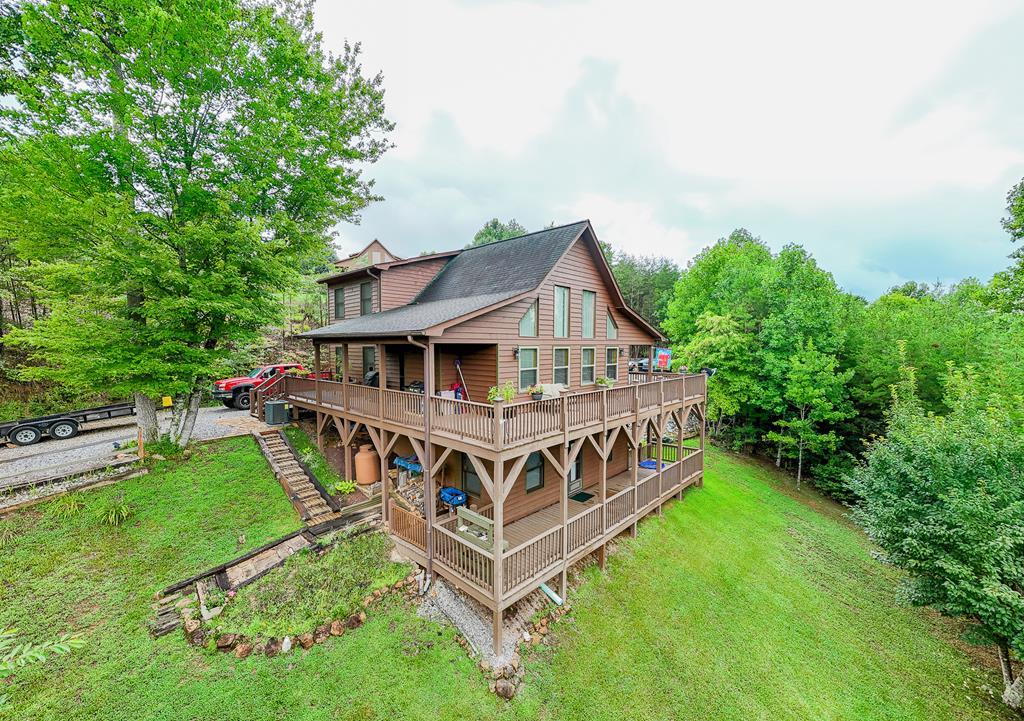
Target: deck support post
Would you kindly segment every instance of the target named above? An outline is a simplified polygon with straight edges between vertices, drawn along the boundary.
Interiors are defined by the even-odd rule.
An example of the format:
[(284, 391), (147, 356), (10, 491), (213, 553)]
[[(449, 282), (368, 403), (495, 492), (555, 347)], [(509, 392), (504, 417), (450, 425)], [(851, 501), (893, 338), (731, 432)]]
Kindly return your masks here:
[(493, 541), (494, 549), (494, 569), (492, 575), (494, 590), (495, 613), (494, 618), (493, 650), (496, 655), (501, 655), (503, 640), (502, 600), (504, 587), (503, 576), (504, 538), (504, 518), (503, 514), (504, 496), (504, 462), (500, 456), (495, 459), (492, 474), (492, 480), (494, 511)]
[(702, 488), (704, 484), (704, 470), (705, 458), (704, 454), (706, 435), (706, 405), (702, 404), (699, 406), (701, 412), (698, 414), (700, 418), (701, 424), (699, 446), (701, 453), (701, 472), (695, 485)]
[(655, 348), (654, 344), (648, 347), (648, 364), (647, 377), (648, 383), (654, 379)]
[(322, 369), (321, 364), (321, 343), (314, 341), (314, 379), (316, 406), (317, 407), (316, 418), (316, 442), (319, 449), (323, 451), (323, 444), (321, 414), (322, 403), (321, 400), (321, 385), (320, 378)]
[[(639, 390), (638, 386), (634, 386), (634, 421), (630, 432), (632, 441), (630, 450), (631, 458), (631, 481), (633, 488), (633, 516), (635, 517), (638, 511), (638, 489), (639, 463), (640, 458), (639, 447), (640, 438), (639, 419)], [(635, 538), (637, 527), (635, 519), (631, 526), (631, 535)]]
[(384, 391), (387, 387), (387, 370), (385, 354), (386, 346), (381, 343), (376, 345), (376, 351), (378, 378), (378, 418), (384, 420)]
[[(605, 414), (605, 428), (601, 435), (601, 463), (599, 485), (599, 495), (602, 512), (602, 531), (606, 531), (605, 520), (605, 515), (607, 496), (607, 460), (608, 454), (607, 417)], [(603, 541), (599, 550), (599, 566), (602, 571), (605, 567), (605, 544)]]
[[(567, 536), (568, 514), (568, 489), (569, 461), (569, 428), (568, 419), (567, 396), (562, 395), (560, 399), (561, 425), (563, 432), (560, 454), (560, 464), (563, 470), (560, 487), (561, 554), (562, 561), (560, 579), (560, 596), (565, 600), (567, 592), (568, 540)], [(604, 512), (602, 508), (602, 525)]]
[(427, 580), (432, 577), (433, 565), (433, 528), (435, 521), (435, 513), (436, 493), (434, 489), (433, 466), (433, 448), (431, 436), (432, 416), (432, 401), (434, 394), (434, 344), (429, 338), (424, 348), (424, 436), (423, 453), (425, 458), (419, 459), (423, 468), (424, 484), (424, 509), (426, 517), (426, 558), (427, 562), (426, 571)]
[[(657, 455), (656, 459), (658, 479), (658, 490), (660, 500), (664, 490), (663, 459), (664, 418), (660, 410), (659, 412), (657, 433)], [(659, 516), (663, 515), (663, 502), (659, 500), (658, 510)], [(664, 385), (662, 381), (662, 406), (664, 403), (663, 393), (664, 391)]]
[(389, 439), (387, 430), (382, 427), (380, 428), (381, 444), (380, 456), (381, 494), (382, 500), (381, 517), (386, 526), (390, 529), (389, 501), (390, 497), (390, 481), (388, 473), (388, 457)]
[[(349, 414), (348, 390), (350, 371), (350, 355), (351, 345), (347, 343), (342, 343), (342, 386), (344, 413)], [(351, 450), (351, 444), (348, 437), (350, 430), (350, 422), (346, 415), (341, 419), (344, 432), (342, 440), (344, 445), (344, 468), (346, 480), (354, 480), (353, 465), (353, 458)]]

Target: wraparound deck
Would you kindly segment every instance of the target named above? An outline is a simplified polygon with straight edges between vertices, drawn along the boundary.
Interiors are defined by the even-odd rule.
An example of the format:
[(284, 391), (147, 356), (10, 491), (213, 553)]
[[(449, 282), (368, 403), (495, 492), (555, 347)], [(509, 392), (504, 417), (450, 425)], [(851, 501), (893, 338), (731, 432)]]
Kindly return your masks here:
[[(628, 422), (688, 405), (705, 403), (706, 375), (659, 374), (656, 380), (637, 380), (644, 377), (630, 374), (630, 382), (612, 388), (575, 393), (538, 401), (488, 404), (431, 396), (431, 433), (436, 436), (493, 451), (513, 449), (559, 437), (575, 437), (601, 427)], [(287, 376), (271, 386), (255, 391), (252, 407), (260, 409), (268, 398), (280, 398), (309, 409), (345, 415), (359, 422), (388, 426), (393, 430), (423, 437), (426, 398), (423, 394), (340, 382)]]
[[(603, 504), (596, 495), (584, 502), (568, 500), (568, 524), (563, 527), (560, 506), (553, 504), (505, 526), (504, 535), (507, 546), (501, 554), (502, 571), (501, 608), (505, 608), (535, 588), (537, 584), (558, 573), (564, 562), (571, 563), (591, 552), (700, 478), (703, 468), (702, 450), (686, 449), (689, 453), (679, 461), (665, 464), (661, 472), (639, 468), (636, 486), (632, 481), (632, 470), (607, 478), (607, 498)], [(434, 565), (449, 579), (485, 603), (493, 605), (495, 554), (464, 539), (455, 532), (456, 518), (445, 515), (437, 518), (432, 536)], [(396, 538), (425, 555), (427, 551), (426, 520), (391, 503), (391, 532)]]

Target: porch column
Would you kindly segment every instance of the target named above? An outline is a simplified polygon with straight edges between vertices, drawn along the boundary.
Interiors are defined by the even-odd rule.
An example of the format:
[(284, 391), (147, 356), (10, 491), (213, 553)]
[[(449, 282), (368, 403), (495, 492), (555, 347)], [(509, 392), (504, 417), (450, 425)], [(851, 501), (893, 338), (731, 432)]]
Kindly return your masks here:
[(494, 512), (494, 528), (493, 532), (494, 552), (494, 570), (492, 576), (494, 587), (495, 607), (493, 617), (493, 649), (496, 656), (501, 654), (503, 639), (503, 612), (501, 603), (503, 596), (503, 515), (504, 493), (504, 462), (500, 457), (495, 460), (492, 476)]
[(348, 391), (350, 368), (350, 345), (347, 343), (342, 343), (342, 368), (340, 369), (342, 377), (343, 407), (343, 427), (345, 431), (345, 437), (342, 439), (344, 444), (344, 467), (346, 480), (354, 480), (353, 469), (352, 467), (353, 459), (351, 451), (351, 445), (348, 439), (348, 433), (350, 429)]
[(387, 373), (385, 353), (385, 345), (379, 342), (376, 346), (376, 352), (378, 369), (378, 416), (382, 421), (384, 417), (384, 391), (387, 386)]
[(654, 374), (654, 367), (655, 359), (654, 354), (655, 346), (651, 344), (648, 348), (648, 365), (647, 380), (649, 381), (653, 380)]
[(320, 377), (322, 368), (321, 365), (321, 344), (314, 340), (314, 377), (316, 412), (316, 440), (318, 448), (322, 450), (323, 446), (321, 414), (321, 388)]
[(634, 386), (634, 407), (635, 411), (634, 420), (630, 433), (632, 441), (630, 452), (631, 454), (631, 481), (633, 488), (633, 510), (634, 520), (631, 526), (631, 535), (636, 537), (637, 525), (636, 515), (638, 511), (638, 493), (637, 489), (638, 483), (639, 446), (640, 438), (639, 426), (640, 422), (639, 417), (639, 390), (637, 386)]
[(424, 352), (424, 442), (423, 449), (425, 458), (419, 459), (423, 467), (424, 485), (424, 510), (426, 518), (426, 552), (427, 562), (426, 573), (428, 579), (432, 577), (433, 547), (432, 543), (436, 496), (432, 469), (433, 463), (433, 451), (431, 439), (432, 411), (432, 400), (434, 393), (434, 386), (433, 357), (434, 349), (433, 342), (428, 339)]

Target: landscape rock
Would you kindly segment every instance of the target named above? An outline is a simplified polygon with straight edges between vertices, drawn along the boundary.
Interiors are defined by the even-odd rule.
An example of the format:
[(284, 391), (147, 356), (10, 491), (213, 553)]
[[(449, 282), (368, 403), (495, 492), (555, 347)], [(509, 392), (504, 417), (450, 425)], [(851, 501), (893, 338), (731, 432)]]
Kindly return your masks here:
[(205, 646), (207, 638), (207, 635), (204, 629), (200, 628), (187, 635), (188, 642), (192, 645), (197, 646)]
[(331, 622), (330, 627), (330, 635), (335, 636), (342, 636), (345, 631), (345, 622), (339, 619), (336, 619)]
[(281, 643), (281, 653), (288, 653), (293, 647), (293, 642), (290, 636), (285, 636)]
[(184, 630), (187, 635), (191, 635), (201, 627), (201, 622), (197, 619), (187, 619), (184, 624)]
[(245, 659), (253, 652), (254, 648), (253, 644), (245, 642), (237, 644), (234, 650), (234, 655), (240, 659)]
[(303, 649), (307, 650), (311, 648), (315, 643), (313, 634), (309, 632), (298, 635), (297, 638), (298, 643)]
[(230, 633), (223, 634), (216, 639), (216, 648), (221, 651), (229, 651), (236, 645), (238, 637), (236, 634)]
[(362, 625), (362, 619), (360, 618), (361, 614), (364, 618), (365, 616), (364, 612), (360, 614), (354, 614), (349, 617), (346, 621), (346, 627), (350, 629), (355, 629)]
[(517, 690), (515, 685), (510, 680), (502, 679), (495, 682), (495, 692), (499, 697), (507, 700), (513, 698)]
[(364, 623), (367, 619), (367, 615), (365, 612), (361, 611), (358, 613), (358, 617), (360, 624)]
[(321, 643), (329, 637), (330, 633), (330, 624), (325, 624), (320, 626), (315, 630), (314, 635), (314, 643)]
[(274, 638), (269, 638), (265, 647), (265, 655), (271, 658), (281, 652), (282, 643), (281, 640)]

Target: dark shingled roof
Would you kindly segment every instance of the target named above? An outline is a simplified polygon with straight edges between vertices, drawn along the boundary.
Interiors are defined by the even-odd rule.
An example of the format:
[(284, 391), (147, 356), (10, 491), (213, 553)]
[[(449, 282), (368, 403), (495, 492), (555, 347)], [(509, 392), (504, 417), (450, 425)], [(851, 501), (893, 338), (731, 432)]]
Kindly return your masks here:
[(452, 259), (409, 305), (345, 320), (302, 334), (303, 337), (319, 338), (380, 336), (418, 334), (434, 326), (450, 321), (537, 288), (572, 243), (588, 225), (587, 220), (548, 229), (485, 245), (467, 249)]

